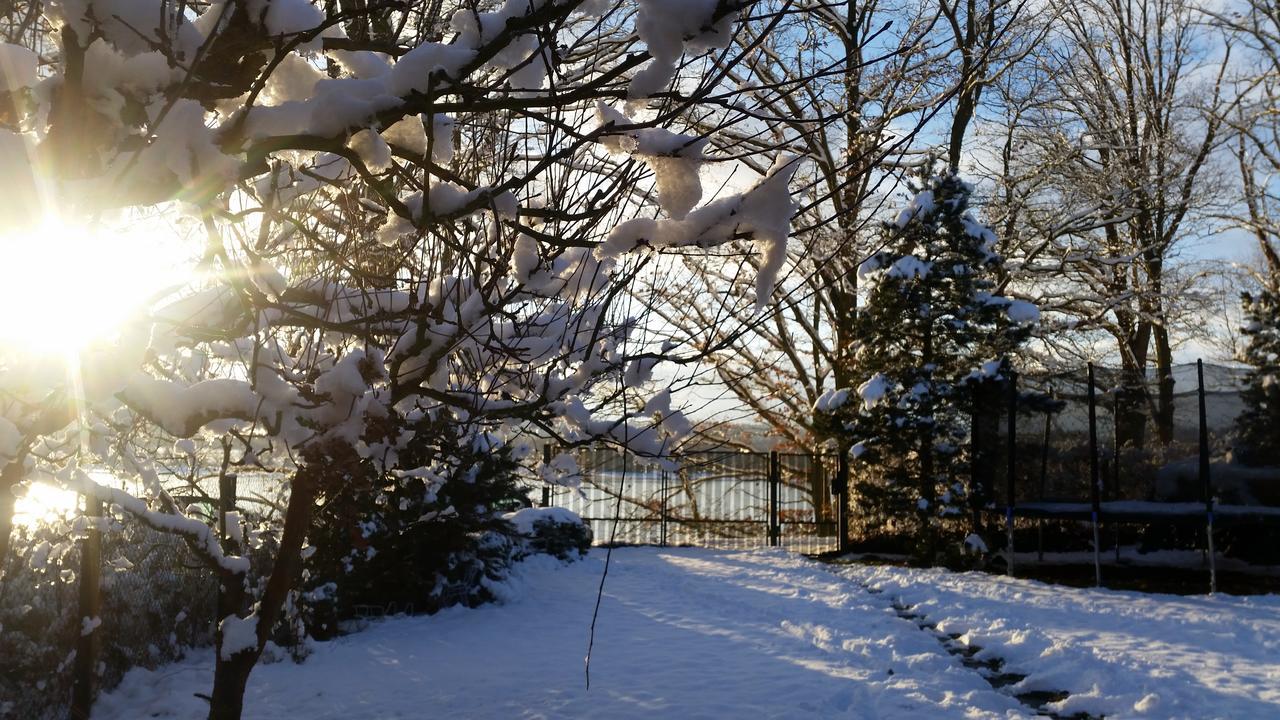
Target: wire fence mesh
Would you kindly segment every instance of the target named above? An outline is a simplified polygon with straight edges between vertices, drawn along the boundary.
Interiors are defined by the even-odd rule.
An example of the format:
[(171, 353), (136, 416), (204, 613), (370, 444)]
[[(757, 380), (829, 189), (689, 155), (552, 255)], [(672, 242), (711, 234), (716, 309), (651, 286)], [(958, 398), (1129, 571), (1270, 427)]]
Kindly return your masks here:
[[(1096, 543), (1119, 562), (1122, 547), (1135, 548), (1139, 554), (1160, 550), (1195, 550), (1203, 554), (1210, 545), (1210, 526), (1220, 554), (1253, 563), (1280, 563), (1280, 550), (1273, 538), (1280, 515), (1280, 467), (1250, 467), (1239, 462), (1240, 418), (1246, 406), (1242, 394), (1248, 383), (1248, 369), (1218, 365), (1176, 364), (1165, 379), (1122, 368), (1084, 367), (1049, 373), (1024, 373), (1019, 376), (1014, 442), (1009, 442), (1008, 404), (986, 409), (998, 417), (999, 434), (988, 453), (997, 511), (1015, 514), (1016, 545), (1024, 551), (1033, 544), (1041, 558), (1044, 552), (1093, 550), (1092, 529), (1101, 524)], [(1279, 427), (1271, 439), (1280, 445)]]
[[(1050, 373), (1024, 373), (1018, 377), (1020, 397), (1016, 429), (1014, 486), (1018, 503), (1041, 501), (1089, 502), (1095, 450), (1102, 501), (1197, 502), (1204, 501), (1199, 473), (1200, 390), (1196, 364), (1173, 366), (1169, 386), (1162, 401), (1160, 379), (1119, 368), (1095, 367), (1094, 408), (1096, 442), (1091, 439), (1088, 367)], [(1247, 369), (1204, 364), (1205, 423), (1208, 439), (1213, 493), (1219, 503), (1237, 505), (1280, 505), (1280, 468), (1250, 469), (1230, 461), (1237, 436), (1237, 420), (1245, 407), (1241, 395), (1246, 383)], [(1000, 483), (1006, 481), (1007, 423), (1001, 422), (1000, 461), (994, 467)]]

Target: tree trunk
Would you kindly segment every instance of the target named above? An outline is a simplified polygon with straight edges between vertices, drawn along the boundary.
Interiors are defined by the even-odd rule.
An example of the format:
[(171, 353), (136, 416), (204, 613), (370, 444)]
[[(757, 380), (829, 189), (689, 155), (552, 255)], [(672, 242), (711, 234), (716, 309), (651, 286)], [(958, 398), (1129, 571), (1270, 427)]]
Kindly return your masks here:
[(1118, 447), (1141, 448), (1145, 446), (1146, 416), (1146, 381), (1144, 369), (1126, 362), (1122, 370), (1115, 405), (1115, 441)]
[(1173, 441), (1174, 427), (1174, 380), (1172, 374), (1172, 352), (1167, 328), (1162, 323), (1154, 328), (1158, 393), (1155, 417), (1155, 426), (1159, 442), (1163, 446), (1167, 446)]
[(959, 172), (961, 159), (963, 152), (963, 146), (967, 128), (973, 117), (980, 92), (980, 87), (973, 87), (958, 94), (951, 128), (949, 134), (948, 165), (951, 172)]
[(13, 491), (21, 480), (24, 474), (23, 461), (20, 457), (5, 465), (0, 474), (0, 578), (2, 578), (7, 564), (16, 500)]
[(1152, 327), (1149, 323), (1142, 321), (1128, 333), (1124, 343), (1128, 352), (1122, 352), (1122, 366), (1117, 390), (1114, 435), (1117, 446), (1121, 448), (1127, 447), (1139, 449), (1145, 447), (1148, 399), (1146, 372), (1148, 349)]
[[(254, 647), (244, 650), (224, 659), (222, 651), (223, 636), (220, 628), (218, 633), (214, 685), (210, 701), (209, 720), (239, 720), (243, 709), (243, 699), (247, 681), (278, 619), (289, 590), (294, 586), (301, 562), (301, 549), (310, 525), (317, 488), (325, 474), (340, 476), (351, 470), (343, 460), (349, 461), (355, 454), (353, 448), (331, 441), (326, 447), (305, 451), (303, 462), (293, 479), (281, 540), (272, 571), (257, 607), (256, 643)], [(235, 601), (234, 582), (244, 582), (241, 575), (223, 579), (225, 590), (219, 604), (228, 606)]]
[(832, 520), (831, 485), (827, 480), (827, 475), (822, 463), (823, 455), (818, 448), (807, 450), (806, 455), (808, 465), (806, 481), (810, 497), (810, 501), (814, 510), (815, 530), (819, 536), (828, 535), (831, 527), (830, 521)]
[(244, 694), (248, 678), (261, 652), (260, 649), (238, 653), (229, 660), (223, 660), (219, 652), (215, 667), (214, 687), (211, 697), (209, 720), (240, 720), (242, 714)]

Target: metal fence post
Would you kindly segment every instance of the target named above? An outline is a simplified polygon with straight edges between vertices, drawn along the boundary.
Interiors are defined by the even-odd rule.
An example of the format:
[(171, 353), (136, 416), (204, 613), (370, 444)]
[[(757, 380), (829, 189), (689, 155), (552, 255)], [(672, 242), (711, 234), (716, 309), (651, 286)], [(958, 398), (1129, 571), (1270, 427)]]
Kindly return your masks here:
[(771, 451), (769, 455), (768, 484), (769, 518), (769, 545), (777, 547), (780, 543), (779, 493), (780, 475), (779, 457), (777, 451)]
[[(544, 478), (541, 490), (541, 507), (550, 507), (550, 487)], [(550, 466), (552, 455), (552, 448), (550, 444), (543, 445), (543, 458), (544, 466)]]
[(1098, 450), (1098, 440), (1096, 416), (1095, 369), (1093, 363), (1088, 363), (1088, 386), (1087, 390), (1090, 442), (1090, 458), (1091, 512), (1093, 535), (1093, 549), (1095, 569), (1095, 585), (1101, 588), (1099, 517), (1100, 519), (1100, 476)]
[[(1052, 411), (1046, 411), (1041, 451), (1041, 457), (1039, 491), (1039, 499), (1042, 503), (1046, 500), (1047, 470), (1052, 422)], [(1037, 518), (1037, 555), (1039, 563), (1044, 561), (1043, 529), (1044, 518)], [(1050, 387), (1049, 399), (1054, 399), (1054, 393), (1052, 387)]]
[[(238, 475), (224, 472), (219, 478), (218, 519), (219, 541), (224, 552), (232, 553), (239, 549), (233, 547), (227, 531), (227, 515), (235, 510), (238, 498)], [(245, 590), (242, 582), (228, 582), (224, 580), (218, 583), (218, 589), (215, 600), (216, 612), (213, 620), (215, 633), (218, 624), (222, 619), (234, 614), (240, 614), (245, 608)]]
[[(1122, 498), (1119, 492), (1120, 486), (1121, 445), (1120, 438), (1120, 425), (1119, 418), (1121, 405), (1119, 389), (1113, 395), (1113, 411), (1112, 464), (1111, 483), (1106, 495), (1112, 500), (1121, 500)], [(1120, 523), (1113, 523), (1114, 549), (1114, 555), (1117, 565), (1121, 559), (1121, 546)]]
[(100, 641), (102, 534), (97, 524), (103, 513), (102, 501), (95, 496), (85, 495), (85, 516), (90, 519), (90, 526), (82, 545), (78, 608), (81, 630), (77, 645), (73, 668), (74, 681), (70, 711), (71, 720), (87, 720), (90, 716), (94, 695), (97, 658)]
[(983, 508), (987, 505), (990, 488), (987, 473), (988, 464), (986, 460), (988, 451), (984, 429), (985, 394), (982, 383), (974, 383), (969, 388), (971, 402), (970, 423), (970, 459), (969, 468), (971, 491), (970, 503), (972, 532), (981, 534)]
[(849, 503), (850, 471), (847, 451), (839, 451), (837, 459), (837, 473), (835, 491), (835, 496), (837, 503), (837, 518), (838, 548), (841, 553), (845, 553), (849, 551), (850, 542), (848, 509)]
[(224, 551), (229, 551), (226, 517), (228, 513), (235, 511), (237, 499), (237, 490), (238, 476), (233, 473), (223, 473), (219, 478), (219, 514), (218, 518), (220, 538)]
[(660, 505), (660, 546), (667, 547), (668, 523), (668, 510), (667, 506), (668, 500), (669, 475), (667, 469), (661, 470)]
[(1119, 491), (1121, 448), (1121, 435), (1119, 418), (1121, 410), (1121, 393), (1119, 389), (1113, 394), (1113, 411), (1112, 462), (1111, 485), (1107, 494), (1110, 499), (1115, 500), (1121, 499)]
[(1008, 436), (1008, 448), (1006, 490), (1006, 527), (1008, 555), (1007, 571), (1010, 576), (1014, 574), (1014, 511), (1016, 499), (1015, 488), (1015, 477), (1017, 464), (1017, 432), (1018, 376), (1011, 366), (1008, 370), (1009, 389), (1007, 426)]
[(1199, 437), (1199, 472), (1203, 498), (1205, 504), (1207, 524), (1206, 529), (1208, 557), (1210, 572), (1210, 593), (1216, 593), (1216, 563), (1214, 541), (1214, 503), (1210, 471), (1209, 438), (1207, 420), (1206, 395), (1202, 360), (1197, 360), (1198, 389)]

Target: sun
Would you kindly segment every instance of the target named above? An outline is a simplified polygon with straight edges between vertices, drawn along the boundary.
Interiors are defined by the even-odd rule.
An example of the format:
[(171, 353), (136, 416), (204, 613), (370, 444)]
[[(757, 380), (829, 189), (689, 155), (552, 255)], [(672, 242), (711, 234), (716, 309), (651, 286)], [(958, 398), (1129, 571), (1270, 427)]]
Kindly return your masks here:
[(147, 300), (160, 290), (181, 281), (185, 268), (190, 266), (191, 248), (174, 225), (149, 218), (109, 224), (103, 222), (79, 223), (48, 214), (39, 224), (0, 232), (0, 348), (35, 355), (65, 355), (74, 353), (95, 341), (109, 338), (130, 316), (141, 311)]
[(79, 496), (73, 491), (34, 481), (27, 488), (25, 493), (17, 499), (14, 510), (13, 523), (19, 526), (34, 527), (68, 518), (75, 512)]

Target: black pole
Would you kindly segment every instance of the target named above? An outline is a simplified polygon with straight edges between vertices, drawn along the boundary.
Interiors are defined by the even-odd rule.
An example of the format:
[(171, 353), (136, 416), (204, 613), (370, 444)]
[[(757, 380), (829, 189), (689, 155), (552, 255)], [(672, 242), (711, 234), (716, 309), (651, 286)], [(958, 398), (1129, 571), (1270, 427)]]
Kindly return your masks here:
[[(1113, 500), (1118, 500), (1122, 499), (1119, 486), (1121, 458), (1120, 426), (1119, 417), (1121, 408), (1120, 389), (1118, 386), (1113, 394), (1113, 442), (1111, 483), (1108, 492), (1108, 497)], [(1121, 558), (1121, 550), (1120, 523), (1113, 523), (1114, 547), (1114, 555), (1117, 565)]]
[[(550, 486), (545, 480), (541, 489), (541, 507), (550, 507)], [(545, 444), (543, 450), (543, 456), (544, 466), (549, 466), (552, 458), (552, 448), (550, 444)]]
[[(229, 536), (227, 525), (227, 516), (236, 510), (238, 499), (238, 475), (226, 471), (225, 465), (219, 477), (218, 526), (221, 546), (224, 552), (229, 554), (247, 551)], [(234, 582), (223, 582), (218, 584), (218, 591), (216, 595), (216, 621), (229, 616), (241, 614), (245, 608), (245, 592), (242, 584)]]
[(90, 716), (95, 692), (98, 652), (100, 648), (101, 600), (101, 548), (102, 534), (98, 524), (103, 512), (103, 503), (97, 496), (85, 495), (85, 515), (90, 521), (90, 526), (82, 545), (78, 614), (82, 628), (78, 638), (73, 667), (73, 689), (69, 715), (72, 720), (87, 720)]
[(769, 500), (769, 546), (778, 546), (780, 533), (778, 505), (779, 501), (779, 487), (780, 477), (779, 456), (776, 451), (771, 451), (769, 457), (768, 496)]
[(972, 532), (981, 534), (981, 513), (986, 504), (987, 487), (983, 473), (987, 465), (986, 458), (986, 450), (981, 431), (983, 403), (982, 383), (973, 383), (970, 388), (971, 407), (970, 414), (970, 452), (971, 456), (969, 465), (971, 494), (970, 501)]
[(1121, 405), (1120, 395), (1121, 389), (1117, 388), (1113, 395), (1113, 442), (1112, 465), (1112, 482), (1107, 496), (1114, 500), (1122, 499), (1119, 492), (1120, 464), (1121, 450), (1119, 420)]
[(1202, 360), (1197, 360), (1199, 429), (1199, 470), (1203, 501), (1205, 505), (1207, 523), (1206, 532), (1210, 574), (1210, 593), (1216, 593), (1216, 563), (1214, 543), (1214, 502), (1210, 471), (1209, 438), (1207, 422), (1206, 395)]
[(667, 469), (661, 470), (660, 509), (660, 544), (663, 548), (667, 545), (668, 523), (668, 514), (667, 509), (668, 497), (669, 475)]
[[(1052, 412), (1046, 410), (1042, 446), (1039, 491), (1039, 498), (1041, 502), (1045, 501), (1047, 478), (1047, 467), (1051, 434)], [(1044, 561), (1043, 534), (1043, 518), (1037, 518), (1037, 555), (1040, 562)], [(1050, 401), (1055, 397), (1051, 387), (1050, 392)]]
[(219, 532), (224, 551), (230, 552), (234, 549), (228, 545), (229, 539), (226, 521), (227, 515), (236, 510), (238, 476), (234, 473), (222, 473), (219, 478)]
[(1088, 363), (1088, 387), (1087, 391), (1089, 415), (1090, 449), (1091, 512), (1096, 586), (1101, 587), (1099, 519), (1100, 515), (1100, 477), (1096, 412), (1095, 371), (1093, 363)]
[(842, 451), (838, 453), (835, 499), (837, 503), (838, 545), (841, 554), (849, 551), (849, 520), (848, 516), (849, 484), (849, 465), (847, 452)]
[(1008, 366), (1008, 382), (1009, 388), (1007, 425), (1008, 441), (1007, 475), (1006, 480), (1006, 529), (1008, 554), (1007, 569), (1008, 574), (1012, 575), (1014, 571), (1014, 524), (1015, 488), (1017, 433), (1017, 415), (1018, 395), (1017, 372)]

